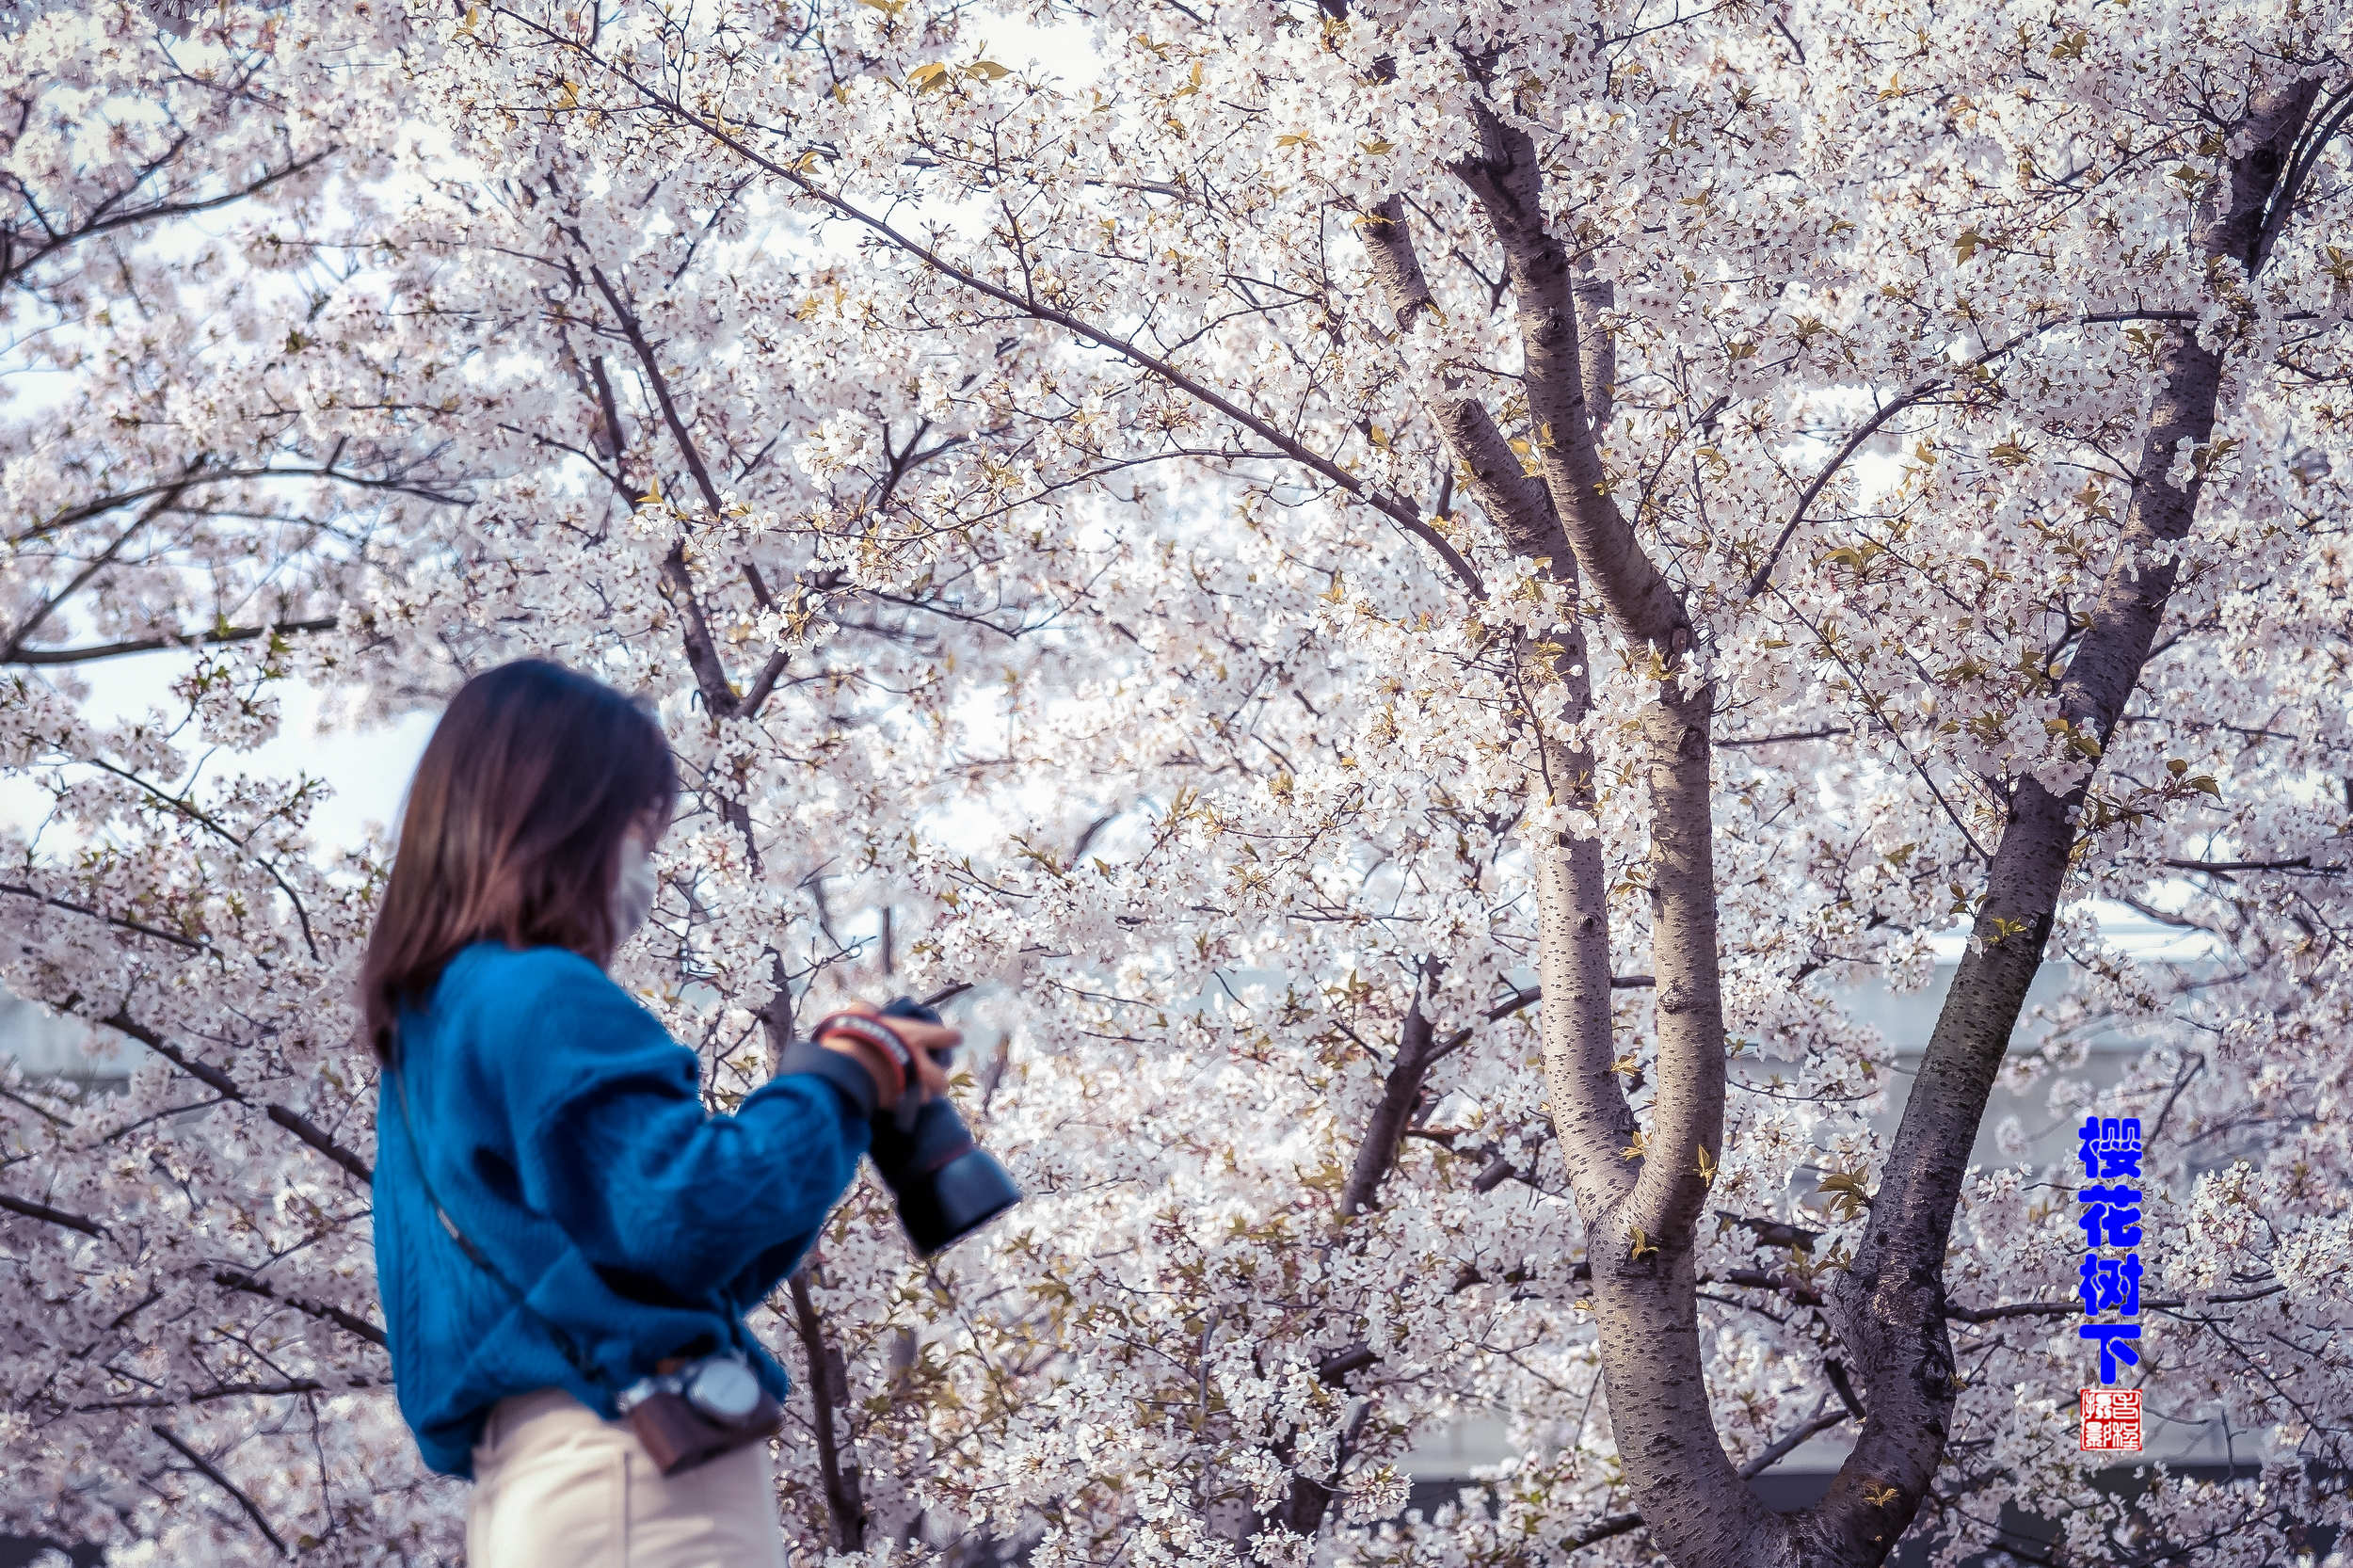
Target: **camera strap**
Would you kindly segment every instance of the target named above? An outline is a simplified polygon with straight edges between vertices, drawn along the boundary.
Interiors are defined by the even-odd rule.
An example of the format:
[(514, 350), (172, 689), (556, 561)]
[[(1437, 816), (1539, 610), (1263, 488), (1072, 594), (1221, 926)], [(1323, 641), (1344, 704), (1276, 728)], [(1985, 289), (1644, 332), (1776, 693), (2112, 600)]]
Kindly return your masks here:
[(582, 1352), (567, 1331), (530, 1304), (524, 1293), (462, 1232), (435, 1193), (417, 1143), (403, 1072), (395, 1064), (384, 1068), (393, 1084), (404, 1136), (419, 1184), (440, 1224), (462, 1253), (478, 1269), (498, 1284), (518, 1308), (538, 1322), (547, 1332), (559, 1352), (575, 1371), (594, 1385), (609, 1388), (608, 1379)]

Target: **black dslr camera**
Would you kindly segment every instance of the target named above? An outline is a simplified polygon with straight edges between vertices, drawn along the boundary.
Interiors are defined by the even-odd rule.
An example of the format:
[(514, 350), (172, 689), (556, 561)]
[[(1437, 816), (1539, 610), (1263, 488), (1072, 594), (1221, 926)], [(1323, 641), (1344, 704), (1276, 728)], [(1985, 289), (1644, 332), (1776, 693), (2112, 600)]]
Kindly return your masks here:
[[(1022, 1194), (1001, 1164), (977, 1146), (952, 1104), (945, 1097), (917, 1102), (911, 1086), (891, 1115), (873, 1115), (870, 1153), (881, 1176), (893, 1194), (901, 1222), (918, 1255), (927, 1258), (978, 1230), (1019, 1202)], [(810, 1042), (796, 1042), (779, 1064), (779, 1071), (806, 1072), (827, 1079), (871, 1106), (872, 1091), (864, 1067)], [(884, 1015), (940, 1024), (938, 1013), (903, 996), (882, 1009)]]
[[(952, 1103), (943, 1097), (915, 1103), (912, 1095), (904, 1097), (894, 1116), (874, 1119), (871, 1153), (878, 1171), (895, 1197), (901, 1222), (919, 1256), (929, 1257), (980, 1228), (1018, 1203), (1022, 1193), (1000, 1163), (974, 1143)], [(882, 1009), (884, 1015), (940, 1024), (938, 1013), (903, 996)]]

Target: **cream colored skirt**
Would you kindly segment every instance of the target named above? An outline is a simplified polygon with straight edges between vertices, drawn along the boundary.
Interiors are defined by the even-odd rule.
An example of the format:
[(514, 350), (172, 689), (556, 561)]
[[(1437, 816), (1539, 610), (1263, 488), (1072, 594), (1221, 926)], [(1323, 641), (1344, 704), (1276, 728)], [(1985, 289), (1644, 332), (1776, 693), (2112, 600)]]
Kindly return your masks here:
[(751, 1444), (666, 1480), (660, 1476), (625, 1423), (604, 1421), (565, 1392), (545, 1390), (503, 1400), (494, 1407), (474, 1454), (475, 1481), (466, 1534), (468, 1568), (785, 1568), (770, 1451), (765, 1442)]

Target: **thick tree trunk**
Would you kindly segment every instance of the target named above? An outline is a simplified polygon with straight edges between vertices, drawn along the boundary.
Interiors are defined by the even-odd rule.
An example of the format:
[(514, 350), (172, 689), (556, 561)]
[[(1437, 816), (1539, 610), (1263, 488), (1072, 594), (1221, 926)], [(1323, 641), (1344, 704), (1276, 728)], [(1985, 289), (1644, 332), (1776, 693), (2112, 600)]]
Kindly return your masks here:
[(1641, 1173), (1624, 1202), (1588, 1214), (1588, 1242), (1610, 1427), (1638, 1507), (1657, 1545), (1676, 1564), (1740, 1564), (1744, 1568), (1796, 1568), (1787, 1524), (1766, 1509), (1725, 1454), (1709, 1407), (1698, 1326), (1694, 1256), (1707, 1186), (1701, 1165), (1721, 1156), (1726, 1082), (1712, 852), (1711, 750), (1712, 688), (1687, 692), (1672, 678), (1660, 683), (1643, 724), (1650, 749), (1651, 887), (1658, 1082)]
[[(1651, 691), (1643, 720), (1647, 746), (1657, 1092), (1634, 1179), (1579, 1184), (1611, 1423), (1637, 1504), (1659, 1546), (1678, 1563), (1737, 1562), (1755, 1568), (1791, 1560), (1787, 1528), (1761, 1506), (1724, 1453), (1708, 1405), (1697, 1324), (1693, 1257), (1707, 1186), (1703, 1168), (1721, 1156), (1726, 1074), (1712, 853), (1712, 686), (1689, 679), (1691, 627), (1682, 597), (1650, 558), (1609, 492), (1597, 434), (1612, 372), (1604, 331), (1579, 328), (1577, 296), (1599, 304), (1605, 284), (1576, 279), (1570, 257), (1543, 219), (1540, 165), (1528, 134), (1479, 110), (1480, 154), (1454, 167), (1487, 216), (1504, 250), (1518, 312), (1526, 392), (1545, 488), (1583, 580), (1593, 584), (1617, 627), (1649, 654)], [(1597, 1118), (1593, 1095), (1555, 1094), (1555, 1123), (1573, 1167), (1626, 1154), (1596, 1141), (1611, 1102), (1631, 1122), (1614, 1082)], [(1546, 940), (1579, 918), (1607, 922), (1597, 854), (1593, 887), (1576, 910), (1541, 908)], [(1547, 1029), (1547, 1057), (1585, 1058), (1579, 1040), (1556, 1046)], [(1556, 876), (1539, 865), (1540, 898)]]
[(1652, 945), (1657, 989), (1655, 1031), (1659, 1079), (1649, 1137), (1657, 1157), (1646, 1160), (1629, 1204), (1632, 1222), (1655, 1236), (1681, 1236), (1694, 1226), (1704, 1208), (1707, 1184), (1702, 1168), (1721, 1155), (1726, 1073), (1712, 848), (1712, 685), (1686, 692), (1672, 675), (1658, 684), (1643, 724), (1650, 755)]
[(1681, 1568), (1801, 1568), (1785, 1521), (1769, 1512), (1729, 1461), (1712, 1420), (1698, 1328), (1694, 1230), (1687, 1230), (1636, 1257), (1631, 1247), (1609, 1248), (1601, 1230), (1589, 1231), (1596, 1320), (1611, 1432), (1634, 1501), (1658, 1551)]
[[(1631, 1145), (1638, 1126), (1613, 1065), (1607, 870), (1597, 839), (1565, 834), (1532, 847), (1539, 930), (1540, 1028), (1551, 1118), (1561, 1138), (1572, 1188), (1584, 1212), (1599, 1212), (1623, 1197), (1631, 1185), (1630, 1169), (1616, 1152)], [(1555, 765), (1584, 760), (1590, 776), (1590, 759), (1579, 747), (1575, 757), (1563, 755)]]
[[(1981, 908), (1909, 1096), (1854, 1265), (1830, 1285), (1832, 1313), (1861, 1376), (1869, 1418), (1830, 1494), (1801, 1528), (1808, 1546), (1825, 1563), (1878, 1565), (1911, 1521), (1941, 1458), (1955, 1395), (1952, 1354), (1944, 1321), (1943, 1262), (1969, 1158), (1990, 1093), (2054, 921), (2075, 840), (2075, 821), (2096, 765), (2096, 750), (2063, 797), (2030, 777), (2015, 786)], [(2158, 395), (2144, 433), (2124, 527), (2080, 646), (2059, 686), (2059, 710), (2076, 730), (2105, 747), (2146, 664), (2178, 572), (2154, 552), (2189, 535), (2201, 485), (2195, 474), (2178, 488), (2167, 478), (2181, 442), (2201, 447), (2212, 436), (2222, 376), (2222, 357), (2176, 327), (2157, 359)], [(2293, 193), (2281, 188), (2293, 149), (2319, 90), (2315, 77), (2257, 102), (2245, 130), (2252, 145), (2232, 163), (2228, 204), (2196, 239), (2210, 262), (2251, 282)]]
[[(1454, 170), (1482, 207), (1504, 250), (1517, 305), (1529, 406), (1557, 525), (1624, 633), (1651, 651), (1655, 687), (1647, 714), (1659, 1091), (1633, 1191), (1589, 1171), (1624, 1096), (1593, 1093), (1591, 1019), (1553, 1006), (1554, 977), (1583, 998), (1587, 920), (1606, 920), (1606, 905), (1565, 856), (1538, 853), (1553, 1112), (1585, 1217), (1610, 1416), (1630, 1489), (1657, 1544), (1677, 1568), (1768, 1568), (1802, 1563), (1880, 1564), (1909, 1524), (1942, 1458), (1955, 1393), (1944, 1313), (1943, 1263), (1968, 1152), (2057, 907), (2089, 769), (2063, 799), (2030, 779), (2016, 787), (1975, 934), (1912, 1094), (1859, 1257), (1832, 1287), (1828, 1309), (1862, 1375), (1868, 1415), (1857, 1447), (1822, 1506), (1786, 1518), (1766, 1512), (1721, 1451), (1704, 1384), (1692, 1263), (1707, 1160), (1720, 1157), (1725, 1085), (1711, 844), (1711, 690), (1686, 684), (1692, 632), (1684, 603), (1609, 497), (1593, 416), (1609, 377), (1599, 334), (1578, 332), (1577, 304), (1600, 302), (1594, 280), (1573, 280), (1572, 261), (1543, 220), (1539, 165), (1529, 136), (1482, 108), (1475, 111), (1481, 149)], [(2140, 675), (2176, 571), (2147, 552), (2187, 535), (2198, 489), (2165, 479), (2179, 441), (2209, 439), (2220, 378), (2219, 357), (2176, 328), (2160, 362), (2161, 384), (2118, 554), (2061, 692), (2061, 710), (2098, 754)], [(2310, 82), (2256, 105), (2251, 146), (2233, 166), (2229, 208), (2198, 237), (2206, 255), (2252, 276), (2284, 216), (2279, 184), (2318, 86)], [(1368, 231), (1394, 294), (1421, 280), (1399, 257), (1401, 211)], [(1441, 415), (1451, 446), (1475, 472), (1479, 416), (1460, 407)], [(1503, 506), (1498, 524), (1525, 554), (1532, 550), (1526, 507)]]
[[(1487, 410), (1450, 381), (1433, 416), (1483, 510), (1513, 549), (1568, 587), (1592, 586), (1623, 635), (1649, 655), (1646, 712), (1659, 1093), (1644, 1141), (1612, 1066), (1606, 869), (1596, 842), (1572, 834), (1539, 834), (1530, 848), (1542, 934), (1543, 1020), (1552, 1115), (1586, 1229), (1609, 1410), (1630, 1492), (1661, 1553), (1679, 1568), (1865, 1568), (1883, 1562), (1911, 1521), (1941, 1461), (1955, 1396), (1941, 1271), (1967, 1155), (2060, 899), (2089, 768), (2141, 674), (2176, 575), (2148, 552), (2187, 535), (2199, 486), (2166, 481), (2178, 441), (2204, 442), (2215, 419), (2221, 361), (2185, 329), (2171, 333), (2119, 552), (2061, 691), (2061, 710), (2090, 745), (2084, 776), (2062, 795), (2029, 780), (2015, 787), (1974, 936), (1913, 1091), (1857, 1260), (1830, 1283), (1825, 1304), (1860, 1375), (1868, 1406), (1860, 1441), (1824, 1504), (1795, 1516), (1768, 1512), (1726, 1457), (1711, 1418), (1698, 1330), (1694, 1261), (1708, 1164), (1721, 1158), (1726, 1074), (1712, 859), (1712, 687), (1690, 680), (1694, 631), (1684, 600), (1611, 498), (1597, 429), (1607, 420), (1612, 372), (1606, 333), (1579, 330), (1578, 309), (1608, 309), (1607, 283), (1577, 266), (1544, 221), (1540, 163), (1527, 133), (1475, 107), (1480, 151), (1453, 165), (1503, 248), (1519, 317), (1522, 374), (1542, 475), (1530, 480)], [(2228, 207), (2196, 236), (2217, 268), (2258, 270), (2293, 196), (2280, 188), (2317, 87), (2307, 83), (2258, 103), (2249, 117), (2249, 149), (2232, 163)], [(1590, 808), (1593, 760), (1577, 734), (1591, 699), (1581, 626), (1559, 633), (1565, 653), (1520, 660), (1537, 688), (1561, 680), (1565, 725), (1538, 738), (1552, 802)], [(1434, 302), (1413, 249), (1402, 201), (1394, 196), (1366, 215), (1363, 235), (1402, 328)]]
[[(1637, 1125), (1614, 1069), (1607, 871), (1596, 836), (1552, 831), (1535, 836), (1531, 846), (1540, 932), (1541, 1028), (1552, 1118), (1561, 1133), (1568, 1176), (1582, 1211), (1596, 1214), (1625, 1196), (1633, 1182), (1618, 1151), (1631, 1144)], [(1528, 474), (1486, 408), (1453, 384), (1433, 412), (1449, 452), (1466, 472), (1473, 497), (1519, 556), (1540, 561), (1574, 608), (1580, 589), (1576, 551), (1546, 487)], [(1551, 631), (1556, 652), (1540, 653), (1525, 645), (1516, 653), (1537, 739), (1547, 805), (1589, 813), (1596, 807), (1593, 757), (1578, 728), (1591, 712), (1590, 649), (1582, 618), (1572, 614)], [(1411, 237), (1402, 199), (1393, 194), (1367, 214), (1363, 232), (1377, 274), (1402, 330), (1433, 303)], [(1596, 386), (1614, 374), (1614, 358), (1596, 351), (1585, 365)], [(1556, 682), (1561, 690), (1549, 716), (1534, 696)]]

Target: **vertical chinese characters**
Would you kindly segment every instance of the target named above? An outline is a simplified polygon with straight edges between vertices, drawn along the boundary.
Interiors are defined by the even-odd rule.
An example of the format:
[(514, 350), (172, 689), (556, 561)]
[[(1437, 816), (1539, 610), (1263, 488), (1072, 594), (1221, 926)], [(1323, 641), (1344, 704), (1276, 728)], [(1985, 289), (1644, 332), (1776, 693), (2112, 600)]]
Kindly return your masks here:
[[(2137, 1250), (2140, 1242), (2143, 1193), (2139, 1186), (2121, 1184), (2141, 1176), (2142, 1135), (2138, 1118), (2088, 1116), (2081, 1128), (2079, 1153), (2086, 1184), (2078, 1191), (2080, 1225), (2086, 1237), (2086, 1254), (2080, 1266), (2078, 1291), (2087, 1317), (2078, 1333), (2100, 1347), (2099, 1381), (2104, 1386), (2117, 1382), (2122, 1368), (2138, 1366), (2140, 1286), (2144, 1269)], [(2084, 1448), (2119, 1448), (2117, 1423), (2091, 1416), (2094, 1390), (2085, 1390)], [(2130, 1448), (2138, 1448), (2137, 1395), (2135, 1391)], [(2092, 1321), (2112, 1313), (2116, 1320)]]

